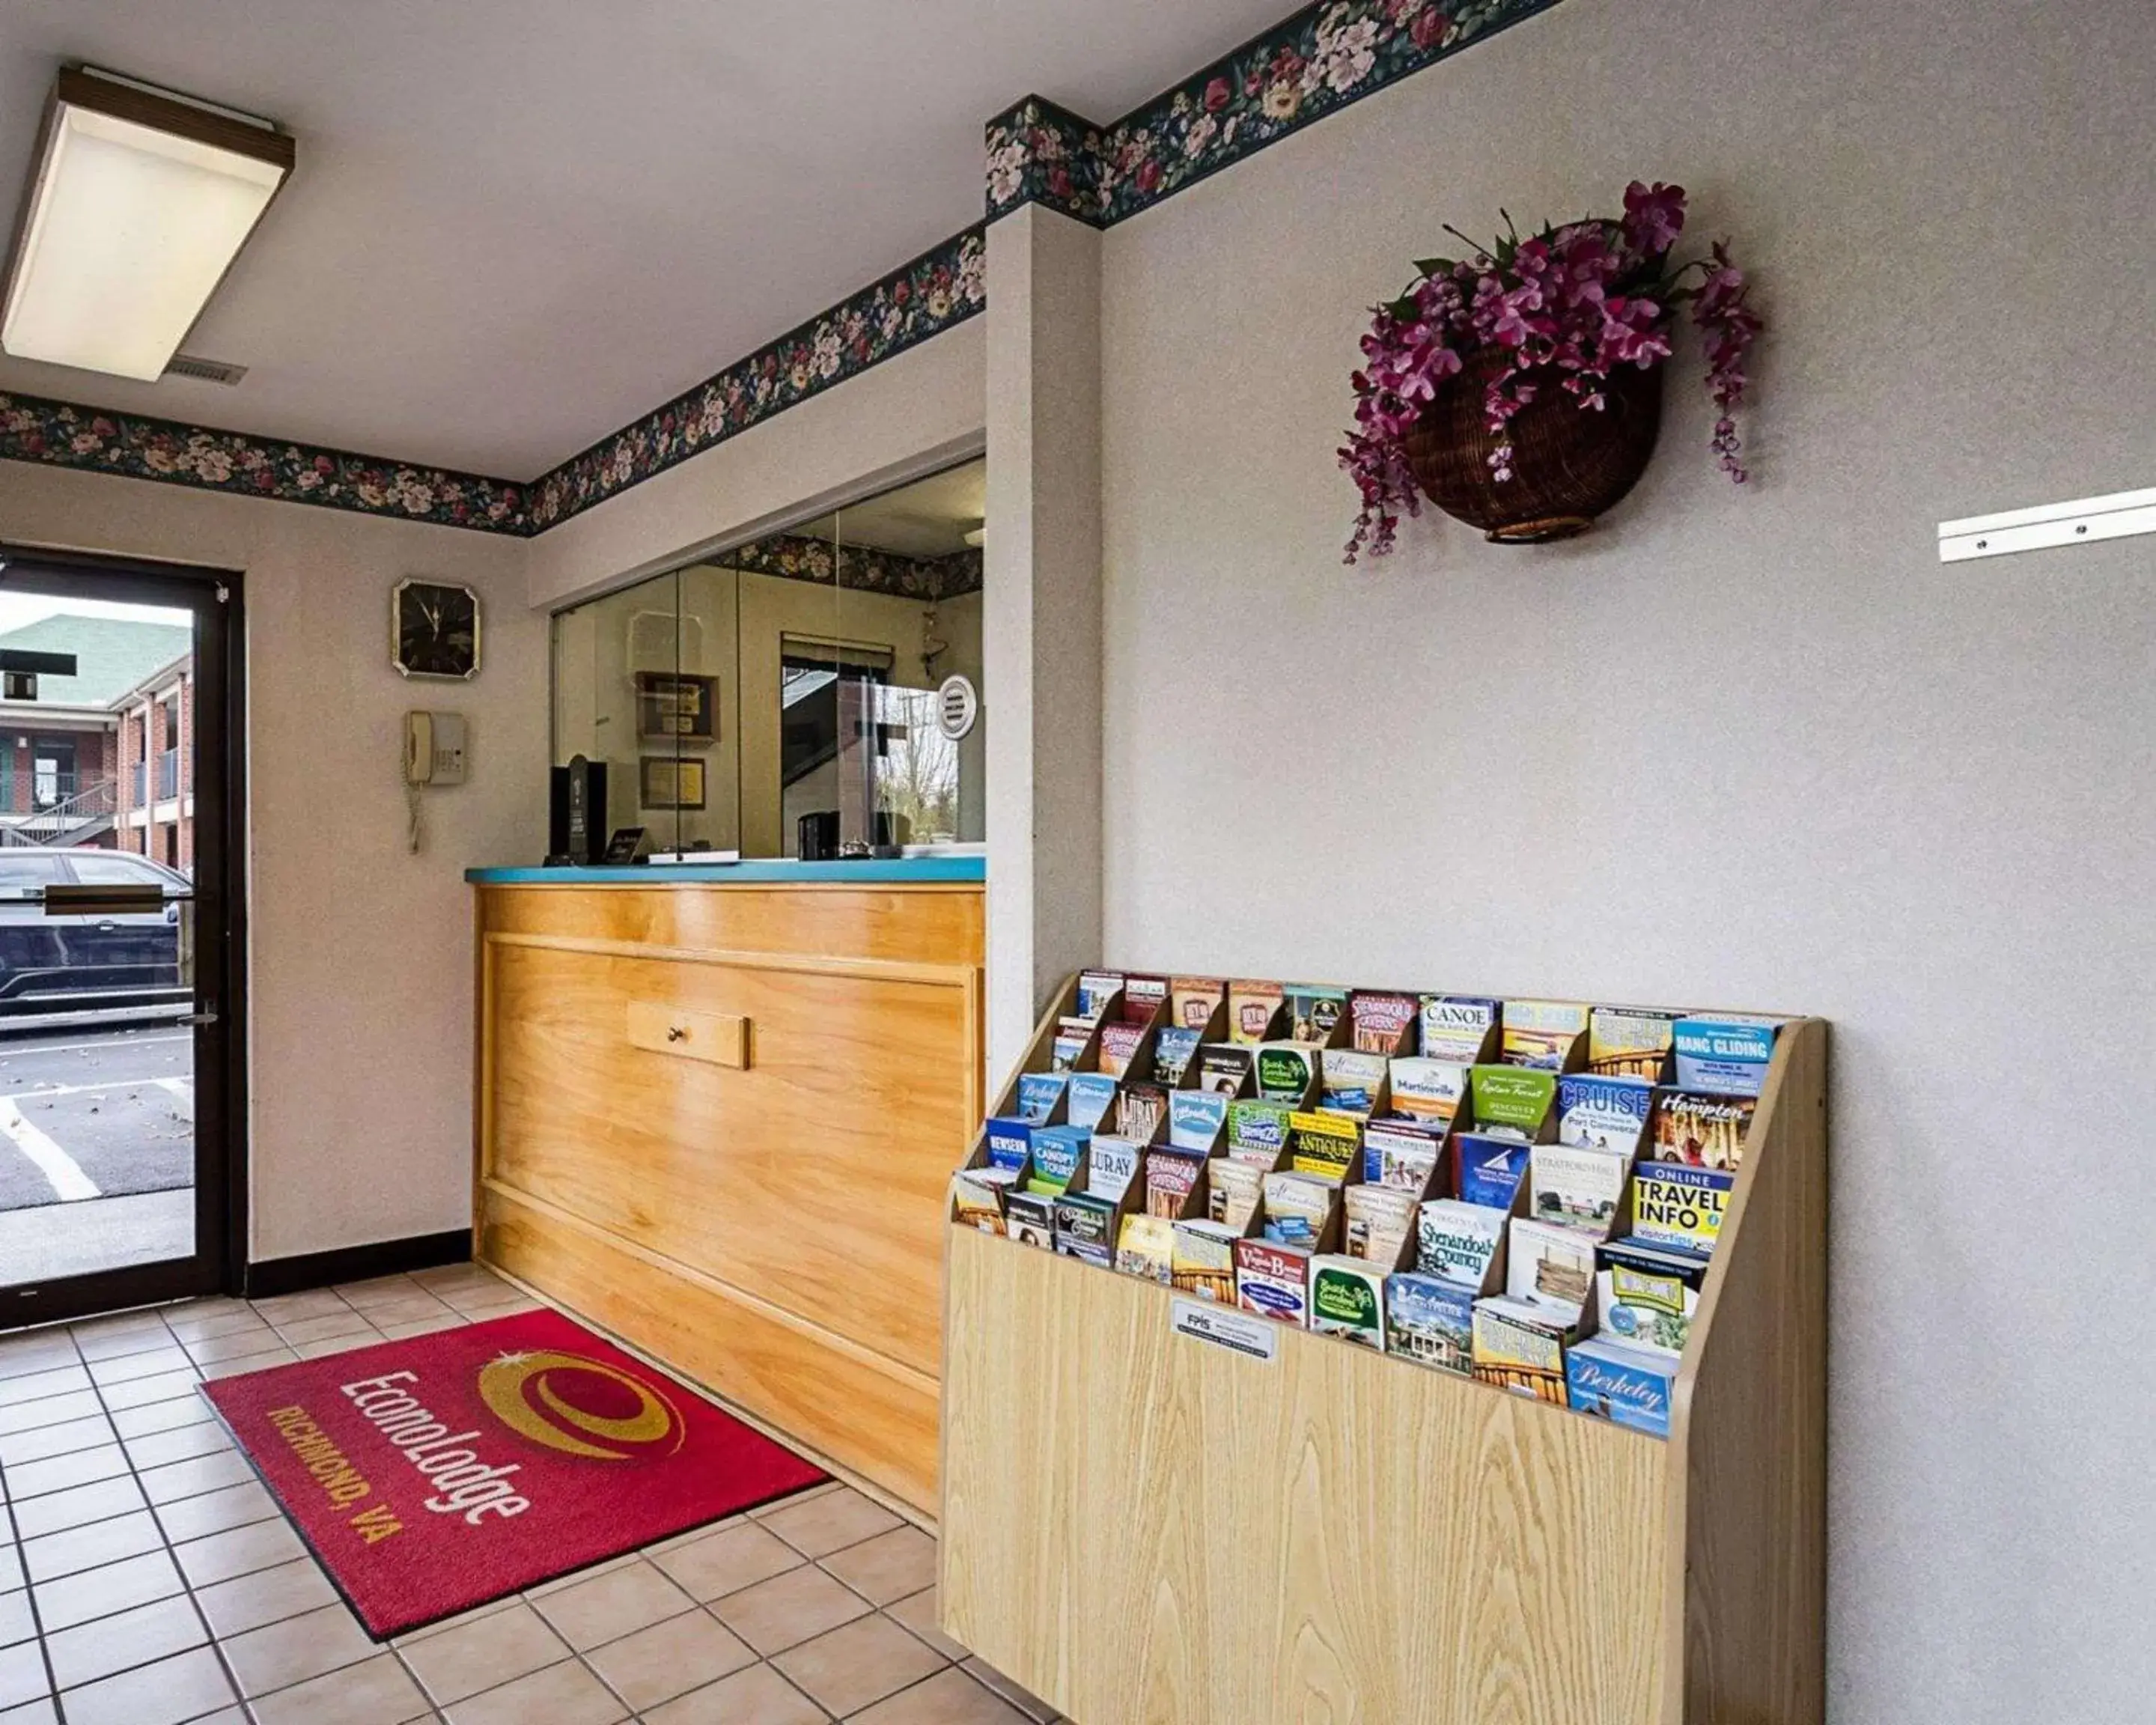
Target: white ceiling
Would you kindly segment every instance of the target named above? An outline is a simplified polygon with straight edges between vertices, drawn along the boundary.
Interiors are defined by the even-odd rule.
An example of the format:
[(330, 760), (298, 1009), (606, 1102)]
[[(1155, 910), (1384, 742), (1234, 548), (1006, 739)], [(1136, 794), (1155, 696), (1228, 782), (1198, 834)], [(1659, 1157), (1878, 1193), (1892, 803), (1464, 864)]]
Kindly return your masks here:
[(279, 120), (299, 139), (299, 169), (185, 346), (187, 352), (252, 367), (238, 388), (173, 379), (147, 386), (0, 357), (0, 388), (522, 480), (535, 476), (980, 217), (983, 122), (1032, 91), (1101, 120), (1116, 116), (1293, 9), (1286, 0), (6, 0), (0, 6), (0, 187), (21, 183), (46, 90), (62, 59), (84, 59)]

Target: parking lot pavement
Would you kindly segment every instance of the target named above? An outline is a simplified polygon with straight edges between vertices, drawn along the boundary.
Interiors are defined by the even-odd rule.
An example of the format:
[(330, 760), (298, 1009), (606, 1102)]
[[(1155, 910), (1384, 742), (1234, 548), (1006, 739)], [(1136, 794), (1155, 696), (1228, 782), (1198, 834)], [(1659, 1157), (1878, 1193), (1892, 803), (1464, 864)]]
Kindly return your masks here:
[(194, 1172), (192, 1036), (187, 1030), (166, 1028), (86, 1029), (76, 1028), (0, 1042), (0, 1212), (104, 1197), (172, 1191), (191, 1185)]

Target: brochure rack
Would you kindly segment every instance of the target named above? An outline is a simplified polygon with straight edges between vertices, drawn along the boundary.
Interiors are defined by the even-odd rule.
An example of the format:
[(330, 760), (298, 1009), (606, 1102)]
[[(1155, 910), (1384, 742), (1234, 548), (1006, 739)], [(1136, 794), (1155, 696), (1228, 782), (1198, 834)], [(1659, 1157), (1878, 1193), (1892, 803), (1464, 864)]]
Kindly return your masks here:
[[(1817, 1725), (1824, 1718), (1826, 1023), (1806, 1018), (1782, 1029), (1676, 1387), (1667, 1440), (1286, 1325), (1264, 1325), (1270, 1357), (1178, 1332), (1175, 1311), (1193, 1305), (1166, 1287), (966, 1227), (949, 1230), (946, 1278), (940, 1582), (943, 1628), (1010, 1677), (1083, 1724), (1288, 1725), (1316, 1718), (1381, 1725)], [(1075, 997), (1075, 979), (1046, 1017), (1024, 1070), (1045, 1067), (1047, 1040)]]

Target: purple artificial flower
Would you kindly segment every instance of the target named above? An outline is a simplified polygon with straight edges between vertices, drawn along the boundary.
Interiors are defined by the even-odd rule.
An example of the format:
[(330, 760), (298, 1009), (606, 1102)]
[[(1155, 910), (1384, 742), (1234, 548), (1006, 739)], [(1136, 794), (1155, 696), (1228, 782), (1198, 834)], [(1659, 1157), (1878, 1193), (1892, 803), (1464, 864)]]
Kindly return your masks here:
[(1651, 187), (1636, 180), (1625, 188), (1623, 231), (1627, 242), (1646, 257), (1660, 257), (1675, 244), (1683, 228), (1686, 211), (1686, 194), (1682, 187), (1656, 182)]
[(1353, 375), (1354, 425), (1338, 457), (1358, 485), (1363, 506), (1346, 552), (1348, 562), (1392, 550), (1401, 516), (1419, 515), (1422, 496), (1404, 441), (1447, 381), (1461, 374), (1472, 354), (1494, 351), (1502, 361), (1484, 382), (1484, 423), (1497, 441), (1486, 462), (1494, 483), (1514, 478), (1515, 446), (1505, 434), (1513, 418), (1537, 400), (1545, 377), (1553, 377), (1579, 411), (1606, 410), (1609, 370), (1622, 364), (1648, 370), (1670, 358), (1676, 307), (1688, 301), (1706, 352), (1707, 388), (1719, 411), (1712, 444), (1719, 465), (1737, 483), (1747, 480), (1733, 412), (1748, 387), (1745, 363), (1763, 324), (1748, 303), (1748, 282), (1718, 242), (1707, 259), (1671, 270), (1666, 261), (1686, 221), (1686, 195), (1681, 187), (1635, 182), (1626, 188), (1622, 220), (1593, 218), (1556, 226), (1419, 275), (1400, 300), (1375, 311), (1360, 346), (1367, 363)]

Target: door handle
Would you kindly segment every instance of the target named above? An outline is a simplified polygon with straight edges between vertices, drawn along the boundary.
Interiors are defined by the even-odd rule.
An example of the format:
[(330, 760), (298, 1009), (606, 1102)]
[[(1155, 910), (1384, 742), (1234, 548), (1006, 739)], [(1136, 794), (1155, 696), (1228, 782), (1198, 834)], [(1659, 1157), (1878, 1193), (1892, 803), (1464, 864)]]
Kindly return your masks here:
[(110, 919), (100, 920), (97, 926), (99, 932), (115, 932), (118, 925)]
[(179, 1024), (195, 1027), (207, 1027), (219, 1023), (219, 1013), (213, 1005), (182, 1016), (177, 1020)]

